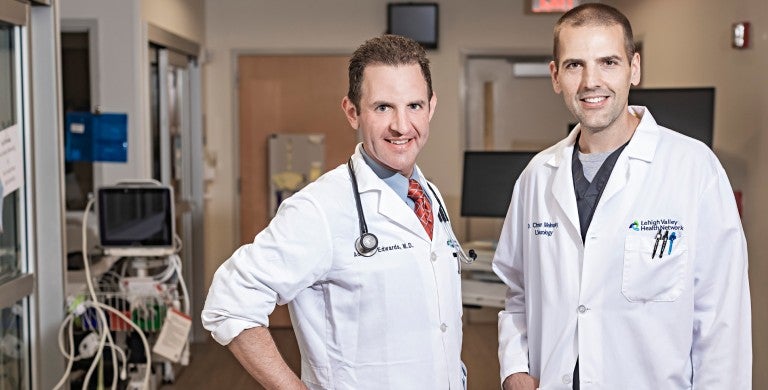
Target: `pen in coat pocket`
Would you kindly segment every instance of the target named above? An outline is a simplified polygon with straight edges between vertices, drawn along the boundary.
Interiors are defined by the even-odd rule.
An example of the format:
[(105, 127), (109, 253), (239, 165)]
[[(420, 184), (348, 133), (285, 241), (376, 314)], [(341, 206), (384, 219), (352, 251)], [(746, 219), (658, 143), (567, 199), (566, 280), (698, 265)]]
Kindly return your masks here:
[(669, 231), (667, 229), (664, 234), (662, 238), (663, 241), (662, 244), (659, 254), (659, 258), (661, 259), (667, 243), (669, 235)]
[(657, 248), (658, 248), (659, 241), (661, 240), (662, 234), (661, 236), (662, 228), (661, 230), (660, 228), (655, 237), (655, 242), (652, 253), (652, 259), (655, 258)]
[(675, 232), (672, 232), (669, 237), (669, 242), (668, 255), (671, 255), (673, 244), (677, 236)]

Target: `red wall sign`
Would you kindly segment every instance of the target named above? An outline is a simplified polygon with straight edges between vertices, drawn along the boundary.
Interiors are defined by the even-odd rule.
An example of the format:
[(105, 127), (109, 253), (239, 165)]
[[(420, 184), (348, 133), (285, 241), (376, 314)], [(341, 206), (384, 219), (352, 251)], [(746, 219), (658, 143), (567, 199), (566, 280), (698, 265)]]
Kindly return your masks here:
[(579, 5), (579, 0), (531, 0), (531, 11), (537, 13), (561, 12), (565, 12), (571, 9), (575, 6)]

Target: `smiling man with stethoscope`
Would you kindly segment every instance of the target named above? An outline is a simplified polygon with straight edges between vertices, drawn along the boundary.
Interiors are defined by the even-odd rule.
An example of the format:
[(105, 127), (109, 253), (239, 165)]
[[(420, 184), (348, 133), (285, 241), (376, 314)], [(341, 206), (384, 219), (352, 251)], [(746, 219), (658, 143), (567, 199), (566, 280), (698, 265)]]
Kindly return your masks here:
[[(461, 389), (466, 387), (466, 372), (460, 358), (462, 335), (460, 279), (458, 271), (462, 260), (468, 260), (455, 239), (438, 191), (424, 177), (414, 162), (429, 136), (429, 124), (437, 102), (432, 90), (429, 63), (423, 48), (410, 39), (386, 35), (366, 41), (351, 57), (349, 68), (350, 88), (341, 105), (351, 126), (360, 131), (363, 141), (349, 160), (283, 202), (271, 223), (253, 242), (238, 249), (216, 272), (201, 318), (218, 342), (227, 345), (249, 372), (267, 388), (354, 389)], [(302, 357), (301, 381), (294, 375), (280, 356), (266, 327), (275, 304), (288, 304)]]

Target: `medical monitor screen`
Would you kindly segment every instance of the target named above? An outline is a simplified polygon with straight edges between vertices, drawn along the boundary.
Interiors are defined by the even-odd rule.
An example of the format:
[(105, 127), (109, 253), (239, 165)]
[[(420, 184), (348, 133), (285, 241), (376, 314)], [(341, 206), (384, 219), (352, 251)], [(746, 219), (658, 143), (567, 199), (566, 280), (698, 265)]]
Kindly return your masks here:
[(509, 152), (491, 151), (487, 152), (473, 151), (466, 151), (464, 155), (463, 180), (462, 190), (461, 215), (468, 217), (505, 217), (509, 206), (514, 185), (519, 176), (537, 152)]
[(703, 88), (676, 88), (630, 89), (629, 96), (629, 105), (646, 106), (649, 110), (658, 124), (699, 140), (711, 148), (713, 137), (714, 109), (715, 89), (711, 87)]
[(98, 211), (100, 242), (105, 251), (114, 250), (121, 250), (129, 252), (155, 254), (159, 255), (167, 253), (173, 249), (174, 238), (173, 193), (171, 187), (157, 186), (117, 186), (98, 188)]
[(423, 46), (428, 49), (436, 49), (438, 45), (438, 3), (388, 3), (388, 18), (387, 33), (411, 38)]

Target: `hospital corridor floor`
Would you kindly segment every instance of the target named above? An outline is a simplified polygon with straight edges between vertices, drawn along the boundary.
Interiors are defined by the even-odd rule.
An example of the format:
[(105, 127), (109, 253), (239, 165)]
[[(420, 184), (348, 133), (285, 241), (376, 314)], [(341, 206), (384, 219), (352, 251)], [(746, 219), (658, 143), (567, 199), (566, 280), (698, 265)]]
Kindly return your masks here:
[[(175, 383), (163, 385), (161, 390), (189, 390), (218, 388), (236, 390), (260, 390), (264, 388), (249, 376), (227, 349), (211, 340), (192, 344), (190, 365), (179, 370)], [(497, 326), (495, 322), (485, 322), (464, 324), (464, 334), (462, 358), (468, 370), (469, 376), (468, 390), (490, 390), (499, 388), (499, 364), (497, 358)], [(292, 329), (270, 329), (278, 348), (290, 367), (297, 373), (300, 368), (300, 357), (296, 340)]]

